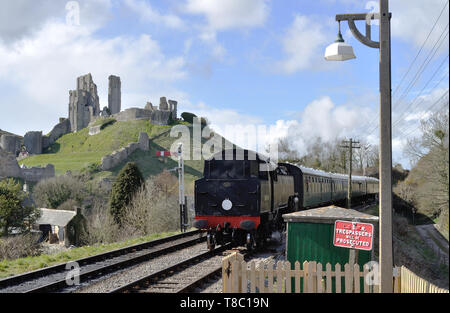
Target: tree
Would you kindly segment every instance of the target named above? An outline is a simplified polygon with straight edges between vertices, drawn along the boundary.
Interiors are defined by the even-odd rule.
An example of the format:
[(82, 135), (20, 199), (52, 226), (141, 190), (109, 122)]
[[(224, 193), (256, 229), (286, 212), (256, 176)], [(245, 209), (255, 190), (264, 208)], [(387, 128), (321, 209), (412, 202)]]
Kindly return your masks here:
[(409, 140), (406, 148), (404, 152), (412, 161), (415, 165), (407, 179), (411, 181), (417, 186), (415, 192), (418, 209), (433, 218), (440, 217), (446, 218), (446, 228), (448, 229), (449, 188), (449, 118), (447, 112), (443, 113), (437, 113), (433, 114), (429, 119), (421, 122), (422, 138)]
[(185, 121), (191, 124), (195, 123), (194, 122), (194, 118), (197, 117), (195, 114), (188, 112), (183, 112), (181, 115), (181, 116), (183, 119)]
[(126, 207), (131, 201), (135, 193), (139, 190), (141, 186), (144, 181), (143, 177), (135, 162), (128, 162), (122, 169), (119, 173), (112, 187), (110, 198), (110, 212), (114, 218), (115, 222), (120, 225), (121, 224), (121, 220), (124, 214)]
[(23, 231), (30, 227), (39, 217), (40, 211), (32, 207), (24, 206), (22, 203), (25, 197), (25, 193), (21, 189), (20, 183), (16, 182), (11, 178), (9, 178), (4, 180), (0, 181), (0, 226), (3, 236), (7, 236), (11, 232), (12, 228), (15, 228)]

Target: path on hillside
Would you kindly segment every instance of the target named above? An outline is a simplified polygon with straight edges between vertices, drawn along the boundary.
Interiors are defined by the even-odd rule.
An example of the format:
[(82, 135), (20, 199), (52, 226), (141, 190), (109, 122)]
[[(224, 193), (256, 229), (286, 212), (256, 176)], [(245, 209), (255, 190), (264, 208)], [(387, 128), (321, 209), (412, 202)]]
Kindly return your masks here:
[(437, 230), (433, 224), (429, 224), (425, 225), (420, 225), (416, 226), (417, 231), (424, 241), (437, 255), (440, 263), (449, 264), (449, 243), (442, 236)]

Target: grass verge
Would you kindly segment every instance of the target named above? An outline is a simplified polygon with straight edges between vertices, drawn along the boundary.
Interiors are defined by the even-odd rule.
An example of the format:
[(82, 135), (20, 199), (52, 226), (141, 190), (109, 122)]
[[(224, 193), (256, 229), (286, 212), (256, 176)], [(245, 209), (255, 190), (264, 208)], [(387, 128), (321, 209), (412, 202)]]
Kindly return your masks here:
[(67, 262), (103, 253), (117, 249), (130, 246), (141, 243), (181, 233), (178, 231), (175, 232), (169, 232), (159, 233), (115, 243), (107, 244), (100, 244), (89, 246), (85, 246), (64, 251), (53, 254), (44, 254), (37, 256), (20, 258), (13, 260), (4, 260), (0, 261), (0, 278), (4, 278), (10, 276), (35, 270), (42, 268)]

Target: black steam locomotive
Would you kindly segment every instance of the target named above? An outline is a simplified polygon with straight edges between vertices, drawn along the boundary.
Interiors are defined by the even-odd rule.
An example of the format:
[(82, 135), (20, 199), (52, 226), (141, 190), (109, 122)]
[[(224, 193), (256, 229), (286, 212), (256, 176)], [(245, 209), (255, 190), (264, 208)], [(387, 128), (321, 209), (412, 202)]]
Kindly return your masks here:
[[(283, 214), (326, 204), (345, 201), (347, 194), (347, 175), (334, 174), (302, 167), (294, 164), (286, 163), (275, 164), (263, 155), (250, 150), (238, 149), (222, 150), (204, 162), (204, 177), (195, 182), (195, 215), (194, 227), (207, 231), (207, 243), (209, 249), (213, 249), (216, 244), (223, 244), (231, 241), (238, 245), (246, 245), (248, 249), (254, 249), (263, 245), (265, 241), (273, 231), (282, 229), (284, 225), (282, 217)], [(361, 198), (374, 197), (378, 190), (378, 180), (374, 178), (355, 176), (352, 180), (352, 198)]]

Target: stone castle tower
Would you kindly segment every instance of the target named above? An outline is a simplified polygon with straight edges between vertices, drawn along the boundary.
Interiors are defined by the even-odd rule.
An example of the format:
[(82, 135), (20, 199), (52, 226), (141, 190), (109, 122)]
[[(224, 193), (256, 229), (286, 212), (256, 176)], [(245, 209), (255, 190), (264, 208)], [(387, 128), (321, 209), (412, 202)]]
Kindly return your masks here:
[(98, 97), (96, 84), (92, 81), (92, 74), (88, 74), (77, 78), (77, 89), (69, 91), (69, 118), (71, 126), (71, 131), (77, 131), (85, 128), (94, 117), (99, 115), (100, 111), (99, 97)]
[(119, 113), (121, 110), (121, 84), (120, 77), (112, 75), (109, 78), (108, 100), (108, 107), (111, 115), (114, 114)]

